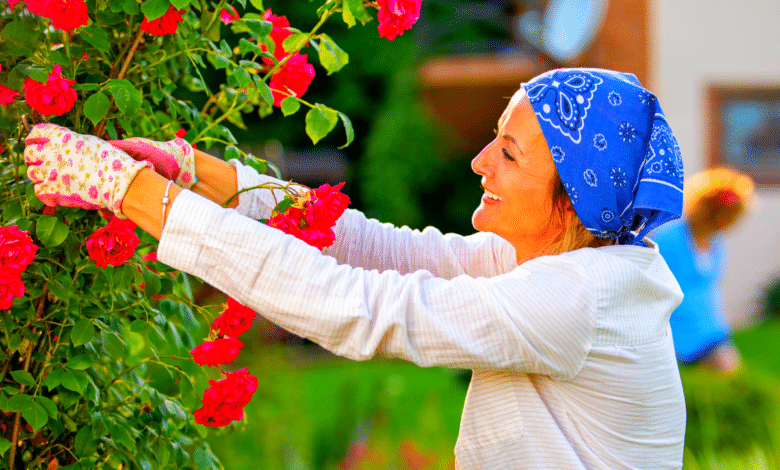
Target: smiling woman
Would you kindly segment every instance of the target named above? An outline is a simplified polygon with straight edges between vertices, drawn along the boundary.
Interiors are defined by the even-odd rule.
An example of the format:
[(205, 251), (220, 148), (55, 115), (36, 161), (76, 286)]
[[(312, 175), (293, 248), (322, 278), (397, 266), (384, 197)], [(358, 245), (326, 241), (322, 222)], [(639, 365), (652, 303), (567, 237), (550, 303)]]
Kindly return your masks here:
[[(229, 163), (195, 151), (194, 171), (197, 183), (186, 190), (138, 163), (126, 153), (106, 145), (109, 155), (101, 156), (91, 145), (78, 149), (58, 139), (56, 125), (34, 128), (25, 155), (39, 199), (68, 201), (74, 199), (41, 169), (58, 165), (57, 156), (65, 146), (76, 163), (91, 171), (107, 158), (128, 170), (106, 187), (106, 208), (119, 211), (160, 240), (157, 258), (168, 265), (197, 276), (286, 329), (340, 355), (361, 361), (379, 355), (404, 359), (424, 367), (439, 366), (473, 369), (455, 452), (457, 469), (548, 469), (681, 468), (686, 411), (669, 326), (669, 316), (683, 295), (654, 242), (644, 236), (653, 228), (680, 216), (682, 203), (682, 169), (679, 149), (654, 95), (642, 87), (633, 75), (595, 69), (564, 69), (546, 73), (521, 86), (500, 119), (496, 137), (471, 163), (486, 190), (472, 218), (478, 233), (470, 236), (446, 235), (431, 227), (419, 232), (368, 219), (358, 211), (347, 209), (334, 226), (336, 242), (322, 251), (255, 220), (268, 218), (278, 196), (270, 190), (243, 191), (230, 209), (221, 206), (234, 192), (266, 183), (282, 183), (232, 159)], [(150, 155), (131, 151), (132, 157), (143, 160)]]

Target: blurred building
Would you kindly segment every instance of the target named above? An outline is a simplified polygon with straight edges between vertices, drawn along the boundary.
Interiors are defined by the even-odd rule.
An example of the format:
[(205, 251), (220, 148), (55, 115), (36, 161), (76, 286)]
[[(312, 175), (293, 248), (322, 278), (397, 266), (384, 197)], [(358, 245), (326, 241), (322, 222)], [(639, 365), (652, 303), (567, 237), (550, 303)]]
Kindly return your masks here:
[(561, 66), (594, 66), (634, 73), (659, 99), (680, 143), (687, 175), (717, 164), (731, 165), (754, 176), (758, 184), (758, 206), (744, 222), (727, 235), (730, 258), (724, 288), (727, 314), (736, 327), (753, 321), (762, 310), (767, 285), (780, 275), (780, 56), (780, 2), (773, 0), (749, 0), (742, 2), (714, 0), (426, 0), (417, 33), (429, 57), (419, 69), (425, 101), (441, 123), (462, 140), (460, 144), (476, 152), (492, 139), (498, 116), (520, 83), (546, 70)]

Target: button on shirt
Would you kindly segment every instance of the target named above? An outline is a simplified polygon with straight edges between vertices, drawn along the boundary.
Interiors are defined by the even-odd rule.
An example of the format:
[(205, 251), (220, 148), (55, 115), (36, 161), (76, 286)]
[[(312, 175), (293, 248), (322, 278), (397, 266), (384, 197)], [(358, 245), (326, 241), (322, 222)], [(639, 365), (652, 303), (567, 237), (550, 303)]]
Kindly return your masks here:
[[(423, 365), (473, 369), (455, 452), (458, 469), (646, 469), (681, 468), (685, 422), (685, 407), (669, 326), (669, 316), (683, 295), (654, 243), (648, 240), (648, 247), (620, 246), (578, 250), (555, 256), (543, 256), (517, 266), (513, 247), (499, 237), (486, 232), (464, 237), (428, 228), (420, 232), (367, 219), (359, 211), (347, 210), (335, 227), (337, 242), (323, 253), (303, 242), (251, 219), (267, 217), (273, 202), (270, 190), (243, 192), (237, 210), (227, 210), (191, 192), (181, 192), (170, 209), (158, 249), (158, 260), (197, 276), (291, 332), (311, 340), (337, 354), (361, 361), (377, 355), (399, 358)], [(233, 161), (241, 188), (275, 180)]]

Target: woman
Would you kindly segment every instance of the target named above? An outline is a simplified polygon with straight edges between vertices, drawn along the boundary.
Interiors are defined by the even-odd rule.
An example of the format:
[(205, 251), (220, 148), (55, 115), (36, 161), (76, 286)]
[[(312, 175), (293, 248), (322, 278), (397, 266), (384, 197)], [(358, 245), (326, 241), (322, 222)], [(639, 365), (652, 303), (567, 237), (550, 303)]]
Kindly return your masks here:
[(736, 224), (747, 212), (753, 201), (754, 184), (749, 176), (728, 168), (715, 168), (696, 173), (686, 184), (684, 199), (684, 217), (658, 229), (653, 235), (659, 246), (661, 252), (681, 286), (686, 297), (672, 314), (670, 320), (678, 360), (684, 364), (701, 363), (726, 373), (736, 372), (741, 364), (739, 353), (731, 341), (731, 329), (725, 316), (720, 286), (725, 268), (726, 249), (722, 234)]
[[(383, 225), (349, 209), (335, 227), (337, 243), (323, 253), (290, 236), (252, 220), (270, 213), (268, 190), (242, 194), (234, 211), (218, 206), (237, 189), (272, 180), (234, 161), (225, 163), (197, 152), (193, 167), (199, 182), (188, 192), (101, 140), (86, 136), (65, 137), (70, 131), (52, 125), (35, 127), (28, 138), (25, 156), (38, 197), (47, 202), (111, 209), (160, 239), (158, 260), (199, 277), (283, 327), (340, 355), (359, 360), (378, 354), (408, 360), (420, 365), (473, 369), (455, 452), (458, 469), (520, 468), (566, 469), (681, 468), (686, 411), (667, 318), (683, 297), (655, 244), (643, 235), (661, 223), (679, 217), (682, 203), (682, 168), (678, 147), (653, 94), (643, 89), (634, 76), (596, 69), (568, 69), (546, 73), (521, 86), (498, 121), (497, 137), (471, 162), (486, 192), (472, 218), (479, 233), (471, 236), (443, 235), (432, 227), (420, 232)], [(151, 144), (178, 155), (178, 164), (191, 168), (189, 149), (178, 144)], [(69, 149), (73, 163), (56, 158)], [(651, 171), (659, 161), (663, 171)]]

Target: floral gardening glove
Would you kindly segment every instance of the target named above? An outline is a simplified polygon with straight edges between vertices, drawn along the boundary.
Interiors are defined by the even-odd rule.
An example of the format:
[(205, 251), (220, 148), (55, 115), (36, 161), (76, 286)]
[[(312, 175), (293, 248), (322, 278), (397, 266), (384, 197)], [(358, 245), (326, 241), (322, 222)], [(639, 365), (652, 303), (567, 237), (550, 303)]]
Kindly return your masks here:
[(138, 161), (149, 161), (154, 167), (156, 172), (168, 179), (173, 179), (177, 185), (189, 190), (197, 181), (195, 174), (194, 152), (192, 146), (183, 139), (179, 138), (166, 142), (158, 142), (143, 138), (135, 137), (122, 140), (108, 141), (115, 147), (127, 153)]
[(88, 209), (109, 209), (121, 218), (126, 218), (121, 212), (121, 203), (131, 182), (140, 171), (146, 167), (153, 168), (152, 164), (147, 162), (137, 162), (124, 152), (113, 147), (103, 140), (93, 136), (78, 134), (66, 128), (52, 124), (39, 124), (34, 127), (27, 137), (24, 157), (28, 167), (27, 176), (34, 184), (35, 194), (47, 206), (55, 206), (78, 207)]

